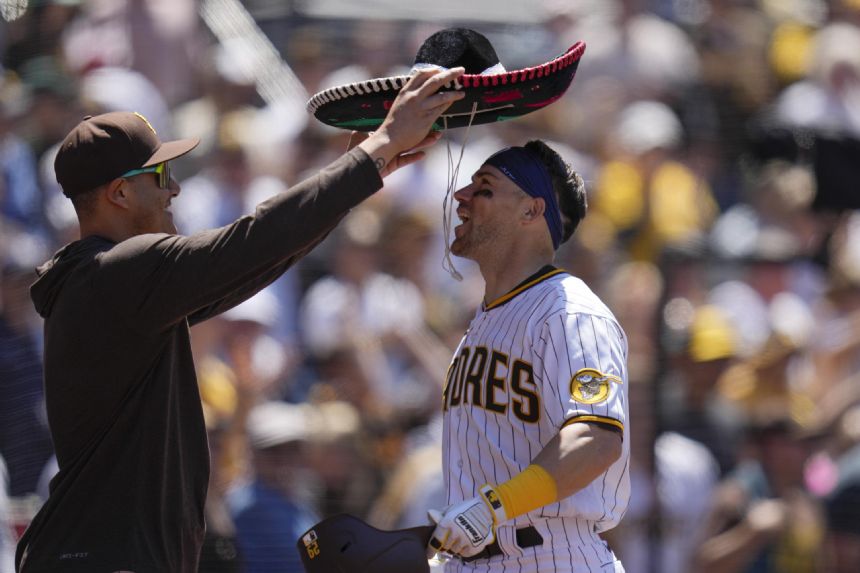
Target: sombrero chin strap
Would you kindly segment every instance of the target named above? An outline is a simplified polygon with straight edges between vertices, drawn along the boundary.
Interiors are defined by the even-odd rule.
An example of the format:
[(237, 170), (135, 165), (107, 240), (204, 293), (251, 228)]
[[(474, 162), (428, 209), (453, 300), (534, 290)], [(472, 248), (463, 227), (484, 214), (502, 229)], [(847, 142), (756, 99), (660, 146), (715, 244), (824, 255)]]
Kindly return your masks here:
[[(457, 270), (451, 258), (449, 237), (450, 236), (454, 206), (453, 194), (456, 189), (458, 175), (470, 129), (476, 113), (478, 103), (474, 102), (472, 108), (461, 145), (461, 149), (455, 166), (451, 149), (450, 140), (446, 138), (446, 146), (448, 161), (448, 184), (445, 197), (443, 201), (443, 225), (445, 252), (442, 266), (456, 281), (462, 281), (463, 277)], [(447, 132), (447, 118), (443, 116), (443, 126)]]

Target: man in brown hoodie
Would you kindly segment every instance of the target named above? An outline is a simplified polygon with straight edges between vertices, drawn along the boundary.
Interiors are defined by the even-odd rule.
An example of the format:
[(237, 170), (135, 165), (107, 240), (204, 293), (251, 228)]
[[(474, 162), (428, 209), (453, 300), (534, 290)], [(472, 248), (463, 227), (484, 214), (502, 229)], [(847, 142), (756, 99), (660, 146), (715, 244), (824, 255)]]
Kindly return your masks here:
[(55, 164), (57, 179), (76, 208), (82, 238), (66, 246), (40, 268), (30, 294), (45, 322), (45, 385), (47, 410), (60, 471), (51, 482), (50, 497), (19, 542), (15, 567), (21, 573), (62, 572), (111, 573), (121, 571), (138, 573), (195, 572), (204, 529), (203, 512), (209, 469), (207, 441), (190, 345), (189, 326), (228, 310), (262, 289), (321, 241), (350, 209), (382, 187), (382, 177), (422, 157), (421, 149), (439, 137), (429, 132), (436, 118), (462, 93), (437, 91), (463, 73), (462, 67), (442, 72), (418, 72), (401, 91), (382, 126), (366, 140), (309, 179), (259, 205), (254, 213), (225, 227), (186, 237), (177, 235), (168, 206), (181, 189), (170, 176), (168, 162), (195, 148), (197, 140), (160, 142), (152, 126), (140, 114), (117, 112), (86, 118), (63, 140)]

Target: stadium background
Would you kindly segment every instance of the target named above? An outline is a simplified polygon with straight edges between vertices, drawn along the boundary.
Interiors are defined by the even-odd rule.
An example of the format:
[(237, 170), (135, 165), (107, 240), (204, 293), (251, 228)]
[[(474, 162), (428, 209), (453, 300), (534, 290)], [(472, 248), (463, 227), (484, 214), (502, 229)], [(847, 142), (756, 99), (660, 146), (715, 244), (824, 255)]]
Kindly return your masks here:
[[(201, 571), (300, 571), (293, 544), (297, 532), (317, 519), (345, 510), (388, 530), (422, 523), (440, 495), (439, 434), (440, 387), (449, 356), (482, 295), (481, 279), (469, 262), (454, 260), (465, 280), (457, 282), (443, 270), (442, 202), (452, 163), (464, 148), (460, 182), (499, 146), (538, 137), (549, 141), (583, 174), (589, 189), (590, 213), (575, 237), (558, 251), (558, 264), (586, 280), (617, 314), (630, 339), (633, 496), (627, 517), (607, 538), (630, 573), (701, 571), (860, 571), (860, 220), (855, 212), (860, 194), (860, 3), (856, 0), (543, 0), (534, 2), (198, 0), (2, 0), (0, 14), (0, 452), (5, 462), (0, 498), (0, 573), (11, 571), (12, 540), (38, 507), (54, 469), (41, 401), (40, 322), (26, 296), (34, 267), (76, 236), (74, 213), (56, 185), (51, 166), (57, 142), (85, 114), (117, 109), (137, 110), (149, 118), (162, 138), (200, 136), (200, 148), (173, 166), (184, 191), (173, 204), (180, 233), (226, 224), (263, 199), (310, 174), (347, 149), (349, 134), (320, 125), (303, 109), (309, 94), (338, 84), (403, 73), (423, 39), (444, 26), (465, 25), (488, 35), (508, 70), (542, 63), (580, 39), (588, 48), (570, 91), (555, 105), (512, 122), (450, 132), (424, 162), (387, 178), (385, 189), (348, 216), (323, 244), (263, 294), (194, 331), (195, 354), (210, 434), (214, 470), (206, 519), (210, 530)], [(249, 495), (254, 482), (271, 485), (278, 516), (269, 522)]]

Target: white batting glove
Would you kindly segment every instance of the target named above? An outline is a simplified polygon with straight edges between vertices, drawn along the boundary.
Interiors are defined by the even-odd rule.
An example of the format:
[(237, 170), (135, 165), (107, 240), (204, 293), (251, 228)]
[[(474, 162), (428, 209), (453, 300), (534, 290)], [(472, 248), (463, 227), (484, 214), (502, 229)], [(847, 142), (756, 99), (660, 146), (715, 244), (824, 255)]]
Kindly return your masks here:
[(495, 540), (495, 528), (507, 520), (504, 508), (494, 488), (488, 484), (481, 487), (477, 497), (453, 505), (441, 511), (431, 509), (428, 513), (433, 522), (437, 524), (430, 541), (430, 547), (438, 551), (468, 557), (476, 555)]

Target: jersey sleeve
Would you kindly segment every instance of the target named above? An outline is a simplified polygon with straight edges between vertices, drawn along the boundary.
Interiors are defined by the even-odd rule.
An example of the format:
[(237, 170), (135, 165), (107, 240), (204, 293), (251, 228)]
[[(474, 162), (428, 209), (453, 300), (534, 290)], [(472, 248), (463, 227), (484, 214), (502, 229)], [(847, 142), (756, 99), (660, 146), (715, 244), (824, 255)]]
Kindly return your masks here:
[(559, 429), (574, 422), (594, 422), (622, 431), (627, 420), (627, 369), (626, 365), (627, 351), (626, 337), (618, 324), (610, 318), (597, 315), (561, 313), (553, 316), (546, 322), (534, 347), (537, 383), (545, 403), (545, 412), (554, 428)]

